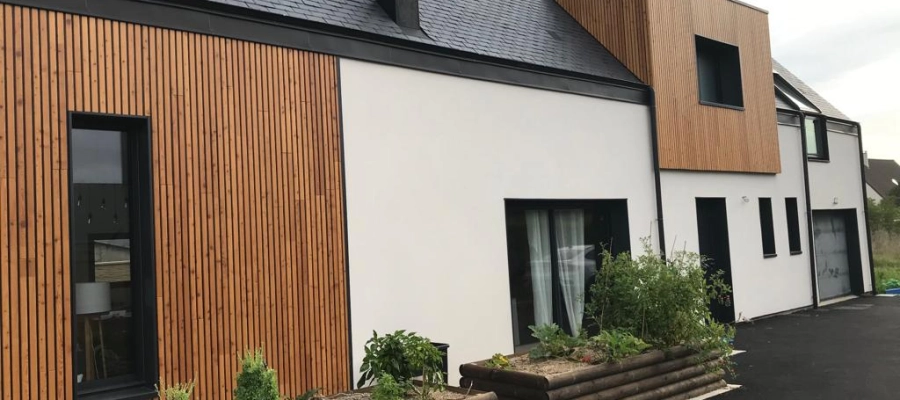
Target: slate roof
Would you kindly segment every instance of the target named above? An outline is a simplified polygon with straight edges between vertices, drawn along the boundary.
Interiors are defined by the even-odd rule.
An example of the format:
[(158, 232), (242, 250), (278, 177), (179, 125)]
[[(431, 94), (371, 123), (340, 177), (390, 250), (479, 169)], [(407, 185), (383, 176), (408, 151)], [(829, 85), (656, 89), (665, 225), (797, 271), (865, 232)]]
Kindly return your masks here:
[(895, 180), (900, 183), (900, 167), (895, 160), (870, 159), (868, 168), (865, 175), (867, 183), (882, 197), (886, 197), (898, 186), (892, 182)]
[(835, 107), (804, 82), (777, 61), (773, 59), (773, 70), (777, 73), (786, 81), (803, 95), (808, 100), (825, 115), (830, 117), (847, 120), (851, 119)]
[(638, 83), (638, 79), (561, 7), (553, 0), (420, 0), (421, 31), (401, 29), (384, 11), (376, 0), (209, 0), (210, 2), (224, 4), (301, 20), (310, 21), (358, 31), (401, 39), (518, 62), (583, 74)]

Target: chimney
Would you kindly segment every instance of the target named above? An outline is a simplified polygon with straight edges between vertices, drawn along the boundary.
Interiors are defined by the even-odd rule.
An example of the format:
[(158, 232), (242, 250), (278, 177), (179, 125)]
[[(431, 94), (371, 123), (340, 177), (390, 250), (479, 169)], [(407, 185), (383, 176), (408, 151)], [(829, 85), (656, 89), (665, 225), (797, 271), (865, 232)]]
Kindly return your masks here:
[(866, 168), (869, 168), (869, 157), (867, 153), (868, 152), (863, 152), (863, 156), (864, 164)]
[(377, 0), (378, 2), (391, 18), (400, 26), (404, 28), (416, 29), (420, 29), (419, 6), (419, 0)]

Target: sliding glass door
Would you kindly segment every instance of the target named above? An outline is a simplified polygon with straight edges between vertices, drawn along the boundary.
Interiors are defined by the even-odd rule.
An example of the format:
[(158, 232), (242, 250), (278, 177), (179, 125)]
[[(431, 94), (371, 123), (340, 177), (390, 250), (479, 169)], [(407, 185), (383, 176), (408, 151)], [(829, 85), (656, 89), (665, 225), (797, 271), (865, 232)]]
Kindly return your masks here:
[(515, 346), (533, 343), (528, 326), (556, 323), (569, 333), (578, 333), (584, 326), (584, 297), (597, 272), (599, 256), (605, 247), (616, 253), (628, 250), (627, 206), (625, 200), (581, 201), (511, 201), (507, 202), (507, 227), (511, 298)]

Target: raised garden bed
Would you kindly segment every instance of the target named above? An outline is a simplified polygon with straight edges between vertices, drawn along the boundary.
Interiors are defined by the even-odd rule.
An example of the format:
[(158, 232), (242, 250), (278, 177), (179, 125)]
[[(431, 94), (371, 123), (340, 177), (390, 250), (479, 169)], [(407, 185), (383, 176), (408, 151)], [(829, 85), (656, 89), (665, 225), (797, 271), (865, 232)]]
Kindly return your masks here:
[(540, 366), (528, 366), (527, 355), (518, 354), (509, 356), (512, 368), (503, 369), (487, 366), (488, 360), (460, 365), (461, 376), (460, 386), (483, 391), (494, 391), (499, 399), (544, 400), (567, 400), (574, 399), (611, 400), (618, 399), (641, 400), (666, 399), (688, 399), (726, 387), (724, 372), (716, 367), (721, 355), (715, 353), (704, 356), (683, 347), (677, 347), (664, 351), (652, 351), (613, 363), (593, 365), (576, 363), (568, 368), (564, 365), (544, 369), (544, 374), (526, 371), (541, 371)]
[[(498, 400), (497, 395), (491, 392), (486, 392), (478, 390), (473, 390), (447, 386), (443, 391), (433, 393), (432, 400)], [(369, 387), (361, 389), (342, 393), (323, 398), (330, 400), (369, 400), (374, 387)]]

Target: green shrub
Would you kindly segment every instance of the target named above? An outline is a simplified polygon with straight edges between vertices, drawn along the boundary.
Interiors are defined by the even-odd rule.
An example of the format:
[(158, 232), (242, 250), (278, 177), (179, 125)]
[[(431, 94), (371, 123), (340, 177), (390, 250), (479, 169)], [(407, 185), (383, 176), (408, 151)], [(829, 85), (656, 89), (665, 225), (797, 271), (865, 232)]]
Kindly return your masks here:
[(615, 330), (609, 331), (602, 331), (599, 335), (592, 337), (588, 340), (588, 347), (602, 355), (602, 361), (607, 362), (616, 362), (629, 357), (640, 354), (651, 347), (649, 344), (627, 332)]
[[(362, 375), (357, 385), (361, 387), (374, 381), (377, 376), (390, 375), (398, 384), (413, 389), (420, 398), (428, 398), (434, 390), (443, 390), (442, 354), (428, 339), (411, 332), (400, 330), (380, 337), (377, 332), (373, 332), (373, 337), (367, 341), (365, 348), (365, 354), (360, 371)], [(414, 388), (411, 383), (412, 378), (422, 375), (422, 385)]]
[(278, 389), (276, 371), (267, 366), (262, 348), (254, 351), (248, 350), (241, 359), (241, 370), (237, 377), (237, 386), (234, 392), (234, 400), (280, 400), (280, 395)]
[(529, 351), (529, 358), (534, 360), (550, 358), (563, 358), (570, 357), (577, 348), (584, 345), (584, 340), (580, 337), (574, 337), (566, 333), (557, 324), (546, 324), (538, 326), (528, 326), (532, 333), (532, 337), (538, 339), (538, 344)]
[[(192, 381), (185, 383), (178, 383), (172, 386), (167, 387), (161, 383), (155, 387), (160, 400), (189, 400), (196, 384)], [(159, 387), (162, 386), (162, 389)]]
[(712, 301), (728, 302), (731, 289), (723, 280), (721, 271), (706, 277), (702, 259), (697, 253), (675, 252), (668, 261), (655, 254), (649, 244), (649, 240), (643, 240), (645, 253), (634, 260), (627, 252), (614, 257), (607, 251), (602, 255), (602, 266), (589, 290), (589, 297), (585, 305), (585, 315), (601, 331), (618, 331), (620, 335), (627, 333), (657, 348), (666, 348), (678, 345), (684, 345), (703, 352), (719, 351), (725, 354), (730, 353), (734, 329), (718, 323), (712, 318), (709, 307)]
[(371, 396), (372, 400), (395, 400), (404, 398), (410, 388), (408, 384), (402, 384), (398, 382), (389, 374), (382, 374), (378, 380), (378, 384), (373, 391)]

